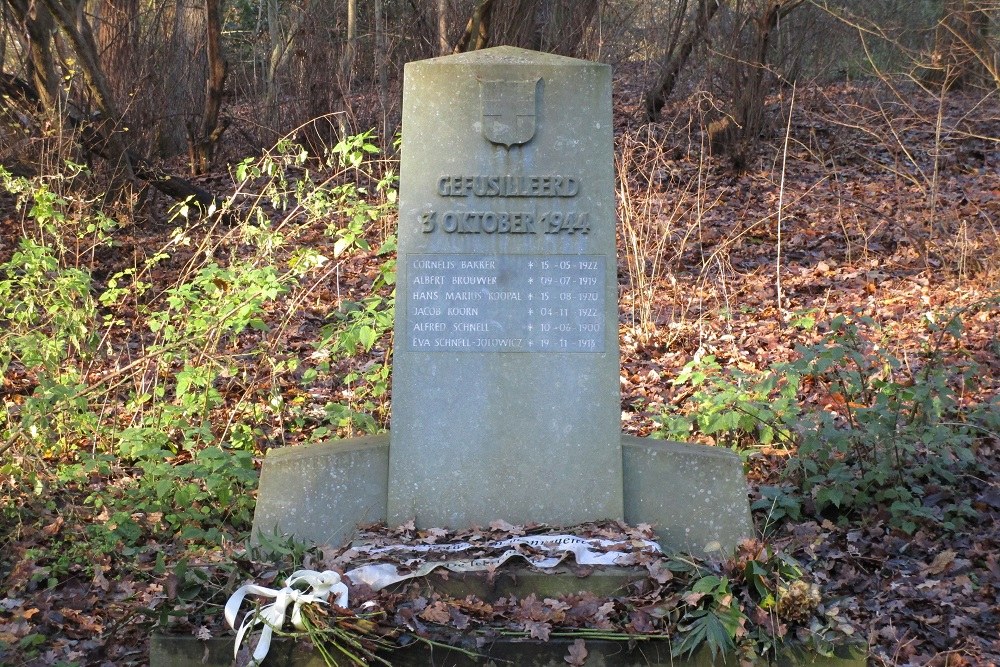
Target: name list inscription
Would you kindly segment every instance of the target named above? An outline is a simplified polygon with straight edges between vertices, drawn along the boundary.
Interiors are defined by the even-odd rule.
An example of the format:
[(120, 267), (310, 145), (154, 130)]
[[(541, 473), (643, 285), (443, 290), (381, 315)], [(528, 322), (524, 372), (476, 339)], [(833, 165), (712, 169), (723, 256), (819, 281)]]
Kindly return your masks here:
[(440, 352), (604, 352), (606, 259), (603, 255), (496, 255), (435, 254), (431, 255), (410, 255), (407, 259), (407, 304), (404, 328), (406, 350)]

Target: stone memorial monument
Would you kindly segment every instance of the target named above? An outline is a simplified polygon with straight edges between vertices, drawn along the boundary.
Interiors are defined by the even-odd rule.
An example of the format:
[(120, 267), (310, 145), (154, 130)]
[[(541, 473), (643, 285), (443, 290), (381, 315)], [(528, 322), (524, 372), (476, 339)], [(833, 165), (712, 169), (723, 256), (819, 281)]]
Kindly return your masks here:
[(613, 151), (610, 66), (503, 47), (409, 64), (405, 72), (397, 290), (388, 504), (390, 524), (415, 518), (417, 527), (485, 525), (499, 517), (518, 524), (533, 521), (564, 525), (623, 514), (620, 415)]
[(270, 451), (263, 468), (254, 525), (255, 536), (273, 531), (320, 543), (344, 544), (358, 524), (385, 520), (396, 526), (413, 518), (418, 528), (439, 526), (459, 529), (500, 519), (513, 523), (540, 522), (564, 526), (605, 518), (652, 524), (663, 547), (696, 552), (731, 549), (752, 532), (742, 465), (736, 454), (725, 450), (621, 436), (620, 417), (617, 276), (610, 67), (506, 46), (407, 64), (405, 71), (391, 434)]

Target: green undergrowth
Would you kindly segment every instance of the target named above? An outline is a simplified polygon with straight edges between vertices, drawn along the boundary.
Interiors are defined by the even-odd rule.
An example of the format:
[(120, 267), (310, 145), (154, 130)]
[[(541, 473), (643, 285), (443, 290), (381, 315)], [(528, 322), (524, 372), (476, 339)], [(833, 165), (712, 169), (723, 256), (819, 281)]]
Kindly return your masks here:
[[(817, 343), (797, 346), (797, 359), (756, 374), (725, 368), (712, 356), (701, 356), (688, 364), (673, 383), (690, 394), (685, 406), (669, 410), (660, 417), (658, 437), (683, 440), (701, 437), (752, 456), (763, 445), (789, 453), (782, 484), (763, 487), (755, 508), (765, 512), (769, 521), (800, 520), (806, 515), (850, 521), (882, 514), (892, 525), (909, 533), (925, 523), (950, 531), (965, 526), (977, 516), (967, 497), (940, 492), (977, 470), (976, 446), (985, 438), (1000, 439), (1000, 401), (994, 396), (974, 401), (983, 370), (964, 345), (963, 318), (982, 313), (996, 317), (1000, 295), (940, 316), (929, 314), (925, 319), (927, 329), (919, 358), (904, 361), (889, 351), (888, 335), (871, 318), (836, 316)], [(812, 319), (803, 319), (804, 326), (813, 327)], [(999, 350), (986, 351), (995, 357)]]
[[(0, 569), (3, 579), (18, 563), (32, 563), (19, 588), (55, 587), (83, 573), (92, 577), (111, 560), (154, 562), (152, 574), (163, 574), (171, 557), (183, 613), (206, 604), (205, 591), (244, 567), (238, 561), (202, 580), (206, 570), (187, 567), (187, 554), (244, 540), (250, 529), (259, 458), (268, 447), (379, 431), (387, 425), (391, 354), (387, 340), (394, 312), (395, 239), (390, 230), (396, 199), (394, 166), (382, 160), (371, 132), (346, 139), (318, 157), (285, 140), (262, 159), (244, 161), (233, 167), (234, 192), (220, 213), (178, 206), (168, 241), (115, 263), (94, 259), (119, 254), (119, 236), (136, 232), (102, 210), (86, 168), (68, 162), (60, 173), (27, 180), (0, 170), (0, 185), (17, 200), (25, 234), (0, 269)], [(725, 367), (713, 356), (699, 356), (673, 381), (688, 400), (660, 417), (659, 437), (709, 440), (755, 457), (761, 445), (788, 452), (782, 483), (762, 488), (757, 506), (771, 522), (815, 516), (849, 522), (879, 515), (907, 533), (926, 523), (954, 531), (975, 520), (975, 511), (961, 493), (943, 493), (977, 470), (976, 446), (985, 438), (1000, 439), (1000, 403), (996, 398), (971, 400), (985, 371), (963, 344), (966, 318), (998, 310), (1000, 296), (930, 318), (919, 358), (903, 359), (892, 353), (888, 334), (868, 318), (836, 317), (816, 343), (798, 347), (796, 359), (755, 374)], [(782, 635), (782, 599), (801, 598), (817, 626), (803, 636), (824, 637), (836, 616), (816, 619), (815, 589), (803, 583), (798, 567), (760, 546), (736, 565), (675, 561), (658, 577), (682, 583), (656, 611), (679, 656), (703, 647), (767, 654)], [(305, 558), (300, 548), (288, 545), (289, 558)]]
[[(346, 139), (318, 157), (285, 140), (264, 158), (244, 161), (233, 169), (234, 193), (225, 203), (225, 217), (184, 204), (175, 209), (168, 242), (118, 259), (120, 236), (139, 233), (102, 212), (99, 198), (86, 194), (93, 183), (85, 168), (68, 163), (61, 173), (28, 180), (0, 170), (0, 185), (17, 200), (24, 233), (11, 257), (0, 265), (0, 495), (7, 499), (1, 520), (11, 541), (58, 520), (61, 527), (47, 546), (31, 547), (48, 585), (54, 585), (76, 570), (93, 568), (96, 553), (132, 556), (170, 544), (183, 548), (242, 539), (250, 530), (259, 457), (268, 447), (384, 429), (390, 357), (383, 339), (392, 324), (395, 238), (388, 231), (396, 200), (394, 164), (382, 160), (371, 132)], [(375, 266), (364, 296), (351, 298), (343, 282), (349, 266)], [(349, 361), (361, 353), (383, 361), (365, 366)], [(325, 291), (324, 313), (315, 314), (319, 291)]]

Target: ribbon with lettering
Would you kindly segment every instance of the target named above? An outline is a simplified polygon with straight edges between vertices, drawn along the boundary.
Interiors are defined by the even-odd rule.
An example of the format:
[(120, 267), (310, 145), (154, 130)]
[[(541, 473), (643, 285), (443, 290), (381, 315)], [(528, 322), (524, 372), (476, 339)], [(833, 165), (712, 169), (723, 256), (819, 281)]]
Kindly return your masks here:
[[(644, 550), (661, 553), (658, 543), (648, 540), (621, 540), (591, 539), (565, 534), (516, 537), (484, 544), (458, 543), (435, 545), (393, 545), (378, 547), (363, 544), (353, 549), (372, 558), (396, 551), (403, 551), (434, 555), (456, 554), (471, 549), (502, 550), (501, 555), (471, 559), (425, 561), (419, 558), (402, 563), (408, 570), (400, 574), (398, 566), (391, 563), (378, 563), (366, 565), (346, 572), (345, 576), (355, 583), (364, 583), (377, 590), (406, 579), (423, 576), (440, 567), (456, 572), (483, 571), (497, 567), (517, 555), (535, 567), (543, 569), (555, 567), (571, 553), (579, 565), (629, 565), (635, 563), (635, 552)], [(515, 548), (523, 545), (541, 553), (525, 554)]]
[[(374, 559), (396, 552), (406, 552), (441, 558), (471, 550), (502, 552), (495, 556), (447, 560), (428, 560), (413, 557), (400, 564), (408, 568), (403, 573), (394, 563), (373, 563), (350, 570), (343, 575), (356, 584), (365, 583), (376, 591), (397, 582), (426, 575), (442, 567), (454, 572), (484, 571), (497, 567), (515, 556), (523, 558), (534, 567), (542, 569), (555, 567), (571, 553), (579, 565), (625, 566), (635, 564), (637, 552), (647, 551), (662, 553), (658, 543), (648, 540), (612, 540), (561, 534), (516, 537), (482, 544), (463, 542), (446, 544), (392, 545), (385, 546), (361, 545), (351, 547), (354, 551)], [(243, 585), (226, 602), (224, 613), (227, 622), (237, 633), (234, 654), (237, 654), (246, 634), (259, 625), (263, 626), (250, 665), (256, 667), (268, 653), (274, 631), (282, 629), (291, 604), (291, 624), (295, 628), (303, 631), (302, 606), (308, 604), (325, 604), (333, 594), (335, 605), (347, 608), (349, 591), (337, 573), (329, 571), (298, 570), (288, 577), (283, 589), (273, 589), (252, 584)], [(247, 594), (273, 598), (273, 602), (246, 614), (240, 626), (236, 628), (236, 617)], [(531, 553), (519, 552), (518, 547), (530, 547)], [(306, 585), (305, 591), (294, 587), (300, 584)]]
[[(240, 587), (228, 600), (224, 609), (224, 615), (227, 622), (237, 633), (234, 649), (234, 656), (238, 654), (245, 635), (256, 626), (262, 625), (260, 637), (252, 656), (251, 667), (257, 667), (268, 653), (274, 630), (280, 630), (284, 625), (289, 605), (292, 605), (291, 620), (292, 626), (299, 630), (305, 629), (302, 617), (302, 606), (308, 604), (326, 604), (330, 596), (334, 595), (334, 604), (341, 607), (348, 607), (348, 589), (341, 581), (340, 575), (332, 571), (318, 572), (310, 570), (297, 570), (286, 579), (284, 588), (276, 589), (250, 584)], [(236, 618), (246, 596), (250, 594), (273, 598), (274, 602), (247, 613), (237, 630)], [(298, 584), (305, 584), (308, 588), (302, 591), (294, 587)]]

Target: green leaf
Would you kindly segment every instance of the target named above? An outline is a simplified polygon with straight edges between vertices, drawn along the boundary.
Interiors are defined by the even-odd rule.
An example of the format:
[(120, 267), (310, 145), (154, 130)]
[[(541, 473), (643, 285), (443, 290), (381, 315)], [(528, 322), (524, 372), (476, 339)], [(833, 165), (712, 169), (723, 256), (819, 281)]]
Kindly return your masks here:
[(724, 592), (728, 586), (728, 580), (725, 576), (721, 578), (713, 575), (709, 575), (701, 578), (691, 587), (692, 591), (698, 593), (715, 594), (719, 592)]
[(670, 653), (674, 657), (685, 655), (689, 657), (704, 643), (708, 644), (713, 660), (718, 655), (735, 649), (735, 644), (721, 619), (709, 610), (701, 610), (690, 615), (691, 621), (680, 628), (681, 638)]
[(369, 326), (362, 326), (358, 333), (358, 339), (366, 351), (370, 350), (376, 341), (378, 336), (375, 330)]
[(351, 241), (347, 238), (341, 237), (335, 242), (334, 249), (334, 257), (339, 258), (350, 245)]
[(827, 487), (820, 489), (817, 493), (816, 500), (821, 506), (825, 506), (831, 504), (836, 507), (840, 508), (846, 496), (844, 489), (840, 487)]

